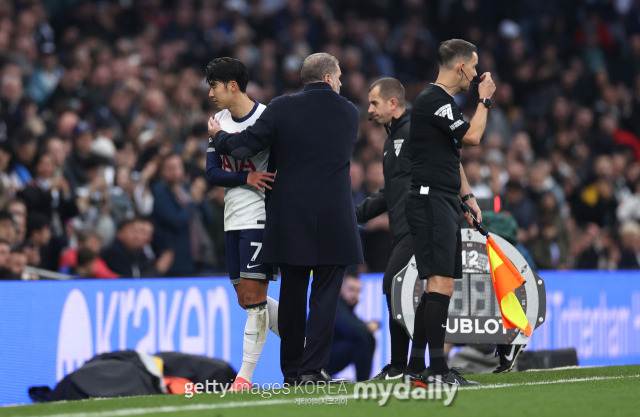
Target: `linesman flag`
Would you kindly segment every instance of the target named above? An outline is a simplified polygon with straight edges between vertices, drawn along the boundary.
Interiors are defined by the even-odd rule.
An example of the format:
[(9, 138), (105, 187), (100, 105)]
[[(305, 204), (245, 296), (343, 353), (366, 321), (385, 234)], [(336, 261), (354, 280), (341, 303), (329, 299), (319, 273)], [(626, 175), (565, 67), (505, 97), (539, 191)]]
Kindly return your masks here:
[(495, 293), (501, 310), (503, 324), (507, 329), (520, 328), (529, 338), (532, 333), (532, 329), (528, 321), (520, 303), (513, 292), (517, 288), (524, 284), (525, 280), (519, 272), (498, 246), (491, 236), (488, 236), (486, 246), (489, 259), (491, 275)]
[(532, 329), (519, 301), (513, 292), (517, 288), (524, 284), (525, 280), (517, 269), (489, 234), (487, 229), (482, 223), (477, 221), (473, 212), (467, 204), (463, 203), (461, 206), (462, 210), (471, 214), (473, 218), (474, 225), (481, 234), (487, 237), (487, 242), (486, 246), (489, 259), (491, 276), (495, 292), (501, 312), (503, 325), (508, 329), (519, 328), (529, 337), (532, 335)]

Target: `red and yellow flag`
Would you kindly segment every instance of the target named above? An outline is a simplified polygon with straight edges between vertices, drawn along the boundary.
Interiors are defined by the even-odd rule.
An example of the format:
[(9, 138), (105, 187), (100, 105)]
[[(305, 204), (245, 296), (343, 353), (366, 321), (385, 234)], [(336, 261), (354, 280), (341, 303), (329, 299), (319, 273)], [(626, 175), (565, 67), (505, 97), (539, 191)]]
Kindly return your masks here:
[(520, 287), (525, 281), (523, 277), (494, 241), (489, 235), (486, 246), (489, 258), (491, 274), (495, 293), (502, 313), (502, 321), (505, 328), (513, 329), (517, 327), (523, 331), (527, 336), (531, 336), (532, 330), (520, 303), (513, 292), (516, 288)]

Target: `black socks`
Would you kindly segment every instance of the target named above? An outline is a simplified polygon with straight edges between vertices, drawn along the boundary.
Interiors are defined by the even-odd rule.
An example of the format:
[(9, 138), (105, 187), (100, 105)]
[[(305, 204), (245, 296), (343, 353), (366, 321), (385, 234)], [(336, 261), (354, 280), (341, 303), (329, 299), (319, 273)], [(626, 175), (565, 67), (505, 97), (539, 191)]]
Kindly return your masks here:
[(391, 309), (391, 297), (388, 293), (386, 297), (389, 314), (389, 328), (391, 339), (391, 364), (394, 369), (403, 370), (406, 368), (407, 362), (407, 356), (410, 338), (406, 331), (393, 317)]
[(433, 373), (443, 375), (449, 370), (446, 360), (444, 349), (444, 341), (446, 333), (446, 327), (450, 297), (441, 293), (433, 292), (423, 294), (415, 313), (413, 343), (408, 367), (411, 372), (417, 373), (422, 371), (426, 368), (424, 359), (427, 342), (429, 346), (430, 368)]
[(427, 342), (427, 338), (425, 324), (425, 315), (426, 293), (423, 293), (420, 303), (419, 303), (415, 312), (413, 342), (408, 367), (410, 372), (419, 373), (426, 369), (425, 362), (425, 351)]
[(429, 346), (430, 368), (433, 373), (440, 375), (444, 375), (449, 369), (446, 360), (444, 349), (444, 343), (446, 332), (446, 327), (450, 297), (441, 293), (433, 292), (426, 293), (426, 299), (424, 315), (426, 328), (427, 340)]

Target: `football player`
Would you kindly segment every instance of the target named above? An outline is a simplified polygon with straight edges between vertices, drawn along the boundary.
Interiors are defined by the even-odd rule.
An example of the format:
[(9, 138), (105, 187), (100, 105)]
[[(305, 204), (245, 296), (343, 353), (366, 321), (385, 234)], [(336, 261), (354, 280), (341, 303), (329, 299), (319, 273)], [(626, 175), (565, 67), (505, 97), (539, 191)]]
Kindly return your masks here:
[[(279, 335), (277, 324), (278, 302), (267, 296), (268, 281), (277, 279), (273, 267), (261, 263), (262, 236), (266, 217), (264, 200), (266, 191), (274, 180), (275, 174), (266, 172), (269, 159), (269, 149), (265, 150), (251, 158), (241, 160), (217, 154), (210, 137), (207, 153), (207, 178), (211, 184), (225, 187), (224, 225), (229, 276), (238, 296), (238, 303), (248, 312), (244, 332), (242, 365), (230, 390), (237, 391), (250, 389), (253, 374), (257, 361), (265, 343), (268, 329)], [(213, 59), (206, 67), (206, 80), (209, 85), (209, 97), (221, 111), (214, 116), (225, 131), (240, 132), (253, 124), (265, 109), (264, 105), (250, 99), (246, 93), (249, 75), (245, 66), (240, 60), (225, 57)]]

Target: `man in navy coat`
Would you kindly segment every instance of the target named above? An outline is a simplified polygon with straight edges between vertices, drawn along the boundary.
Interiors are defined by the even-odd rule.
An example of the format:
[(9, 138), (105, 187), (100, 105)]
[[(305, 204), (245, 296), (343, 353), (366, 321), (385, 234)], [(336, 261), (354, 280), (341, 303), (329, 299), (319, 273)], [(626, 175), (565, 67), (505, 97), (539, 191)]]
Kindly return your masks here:
[[(281, 367), (286, 383), (314, 383), (332, 380), (331, 376), (322, 369), (328, 361), (332, 343), (337, 302), (346, 265), (364, 263), (352, 199), (349, 173), (351, 156), (358, 130), (358, 113), (354, 105), (339, 94), (341, 72), (336, 58), (326, 53), (317, 53), (305, 58), (300, 75), (305, 86), (302, 92), (276, 98), (269, 104), (255, 124), (242, 132), (234, 134), (221, 131), (217, 122), (211, 117), (208, 126), (217, 153), (245, 159), (271, 146), (269, 172), (278, 171), (266, 203), (267, 208), (263, 242), (263, 262), (279, 265), (282, 276), (278, 323), (281, 335)], [(311, 271), (313, 271), (308, 321), (306, 317), (306, 298)]]

